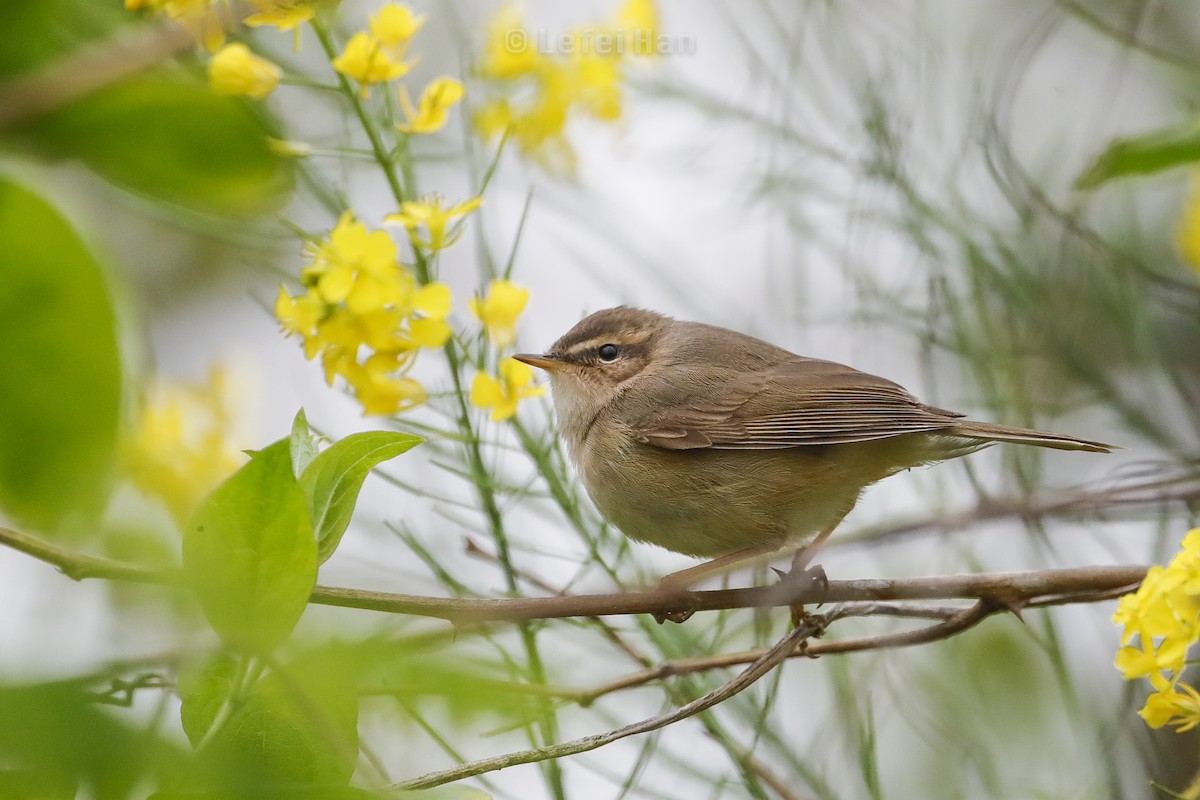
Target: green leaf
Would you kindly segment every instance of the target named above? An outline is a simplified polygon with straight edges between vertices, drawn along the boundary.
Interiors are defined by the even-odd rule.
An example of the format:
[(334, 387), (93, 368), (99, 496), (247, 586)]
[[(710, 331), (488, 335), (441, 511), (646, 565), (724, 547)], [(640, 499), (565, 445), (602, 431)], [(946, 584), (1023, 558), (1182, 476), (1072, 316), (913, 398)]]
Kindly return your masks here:
[(102, 269), (74, 229), (50, 204), (16, 183), (0, 177), (0, 376), (0, 504), (10, 515), (33, 528), (52, 529), (72, 514), (97, 512), (107, 496), (115, 451), (121, 396), (121, 369), (115, 311)]
[(64, 56), (90, 40), (110, 34), (117, 28), (136, 24), (136, 16), (125, 11), (117, 4), (75, 0), (4, 0), (3, 5), (6, 44), (0, 51), (0, 76), (13, 76), (28, 72), (55, 58)]
[(281, 206), (292, 186), (292, 161), (273, 152), (269, 142), (271, 127), (264, 113), (239, 98), (216, 95), (200, 83), (157, 76), (140, 78), (104, 88), (64, 108), (30, 122), (18, 129), (29, 144), (56, 158), (79, 158), (92, 170), (116, 184), (173, 203), (200, 210), (237, 216), (272, 211)]
[(233, 474), (202, 503), (183, 539), (183, 566), (211, 625), (230, 646), (243, 652), (267, 653), (288, 636), (305, 608), (316, 578), (316, 546), (303, 491), (292, 473), (288, 442), (285, 438), (254, 454), (250, 462)]
[(96, 696), (77, 681), (60, 681), (20, 686), (0, 686), (0, 788), (0, 798), (62, 798), (70, 800), (80, 795), (101, 800), (122, 800), (140, 795), (140, 789), (159, 772), (176, 768), (182, 753), (150, 730), (133, 728), (125, 715), (111, 714), (96, 702)]
[(336, 549), (349, 523), (361, 487), (367, 475), (374, 466), (399, 455), (424, 441), (422, 437), (397, 432), (376, 431), (353, 434), (337, 442), (316, 457), (299, 478), (304, 489), (313, 526), (316, 533), (319, 563), (323, 563)]
[[(238, 659), (228, 654), (220, 654), (197, 669), (186, 670), (180, 675), (181, 716), (183, 727), (193, 745), (206, 741), (200, 766), (200, 788), (255, 789), (262, 791), (283, 785), (294, 791), (312, 787), (333, 788), (347, 785), (358, 759), (358, 687), (355, 664), (346, 660), (354, 651), (336, 645), (304, 653), (251, 685), (240, 688), (236, 685), (242, 680)], [(216, 722), (218, 730), (209, 730)]]
[(308, 425), (304, 410), (302, 407), (297, 413), (293, 422), (290, 438), (290, 451), (293, 470), (294, 474), (298, 479), (317, 455), (317, 448), (316, 441)]
[(1200, 161), (1200, 125), (1193, 122), (1185, 125), (1176, 125), (1131, 138), (1114, 140), (1075, 181), (1074, 188), (1078, 190), (1091, 190), (1112, 179), (1137, 175), (1145, 175)]

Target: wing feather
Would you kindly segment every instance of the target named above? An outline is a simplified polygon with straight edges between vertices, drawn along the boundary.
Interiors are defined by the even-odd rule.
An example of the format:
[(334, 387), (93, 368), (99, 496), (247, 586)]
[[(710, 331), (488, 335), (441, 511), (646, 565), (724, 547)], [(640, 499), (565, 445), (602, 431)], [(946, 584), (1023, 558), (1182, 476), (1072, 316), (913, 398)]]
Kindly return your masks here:
[(940, 430), (954, 426), (961, 415), (927, 406), (893, 382), (832, 362), (796, 357), (747, 376), (744, 372), (722, 389), (709, 385), (689, 396), (674, 385), (671, 399), (658, 407), (670, 410), (651, 412), (633, 431), (639, 441), (666, 449), (777, 449), (868, 441), (917, 432)]

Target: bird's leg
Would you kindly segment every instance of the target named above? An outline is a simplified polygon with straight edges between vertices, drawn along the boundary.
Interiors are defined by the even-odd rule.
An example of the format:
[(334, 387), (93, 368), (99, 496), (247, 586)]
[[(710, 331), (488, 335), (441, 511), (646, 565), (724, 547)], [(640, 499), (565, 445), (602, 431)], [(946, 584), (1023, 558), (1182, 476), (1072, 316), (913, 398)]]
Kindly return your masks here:
[(659, 581), (659, 589), (664, 590), (685, 590), (706, 577), (725, 573), (747, 560), (774, 552), (780, 549), (781, 545), (777, 543), (772, 543), (743, 548), (695, 566), (666, 575)]
[[(823, 530), (812, 540), (797, 550), (793, 557), (791, 569), (786, 573), (780, 573), (781, 581), (786, 583), (805, 581), (820, 587), (822, 599), (828, 589), (829, 581), (824, 569), (820, 564), (809, 566), (823, 543), (838, 527), (851, 508), (847, 508), (837, 521)], [(798, 625), (808, 614), (803, 604), (797, 604), (789, 607), (793, 626)], [(823, 599), (816, 602), (819, 607)]]

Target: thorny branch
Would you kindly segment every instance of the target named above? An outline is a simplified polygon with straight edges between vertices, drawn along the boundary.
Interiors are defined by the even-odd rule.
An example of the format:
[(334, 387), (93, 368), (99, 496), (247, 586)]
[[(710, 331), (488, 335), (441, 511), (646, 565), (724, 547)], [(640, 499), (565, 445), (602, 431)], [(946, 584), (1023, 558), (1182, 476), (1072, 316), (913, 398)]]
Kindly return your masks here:
[[(785, 581), (771, 586), (701, 591), (659, 590), (591, 595), (489, 599), (440, 598), (324, 586), (315, 586), (310, 603), (439, 618), (460, 626), (492, 622), (608, 615), (654, 614), (803, 605), (807, 603), (949, 599), (987, 599), (1017, 610), (1039, 598), (1066, 596), (1080, 601), (1131, 589), (1141, 582), (1147, 568), (1138, 566), (1109, 566), (1007, 573), (891, 579), (830, 580), (827, 584), (810, 581)], [(179, 572), (79, 553), (0, 526), (0, 543), (56, 566), (75, 580), (92, 577), (160, 584), (181, 583)]]

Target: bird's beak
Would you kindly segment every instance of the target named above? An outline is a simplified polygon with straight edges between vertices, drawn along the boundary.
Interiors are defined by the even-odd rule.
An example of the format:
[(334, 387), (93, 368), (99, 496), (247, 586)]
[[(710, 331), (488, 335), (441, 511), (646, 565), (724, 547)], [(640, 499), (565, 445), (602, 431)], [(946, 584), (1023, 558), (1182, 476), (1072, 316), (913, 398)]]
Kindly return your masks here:
[(513, 358), (528, 365), (552, 372), (566, 366), (567, 362), (548, 355), (524, 354), (514, 354)]

